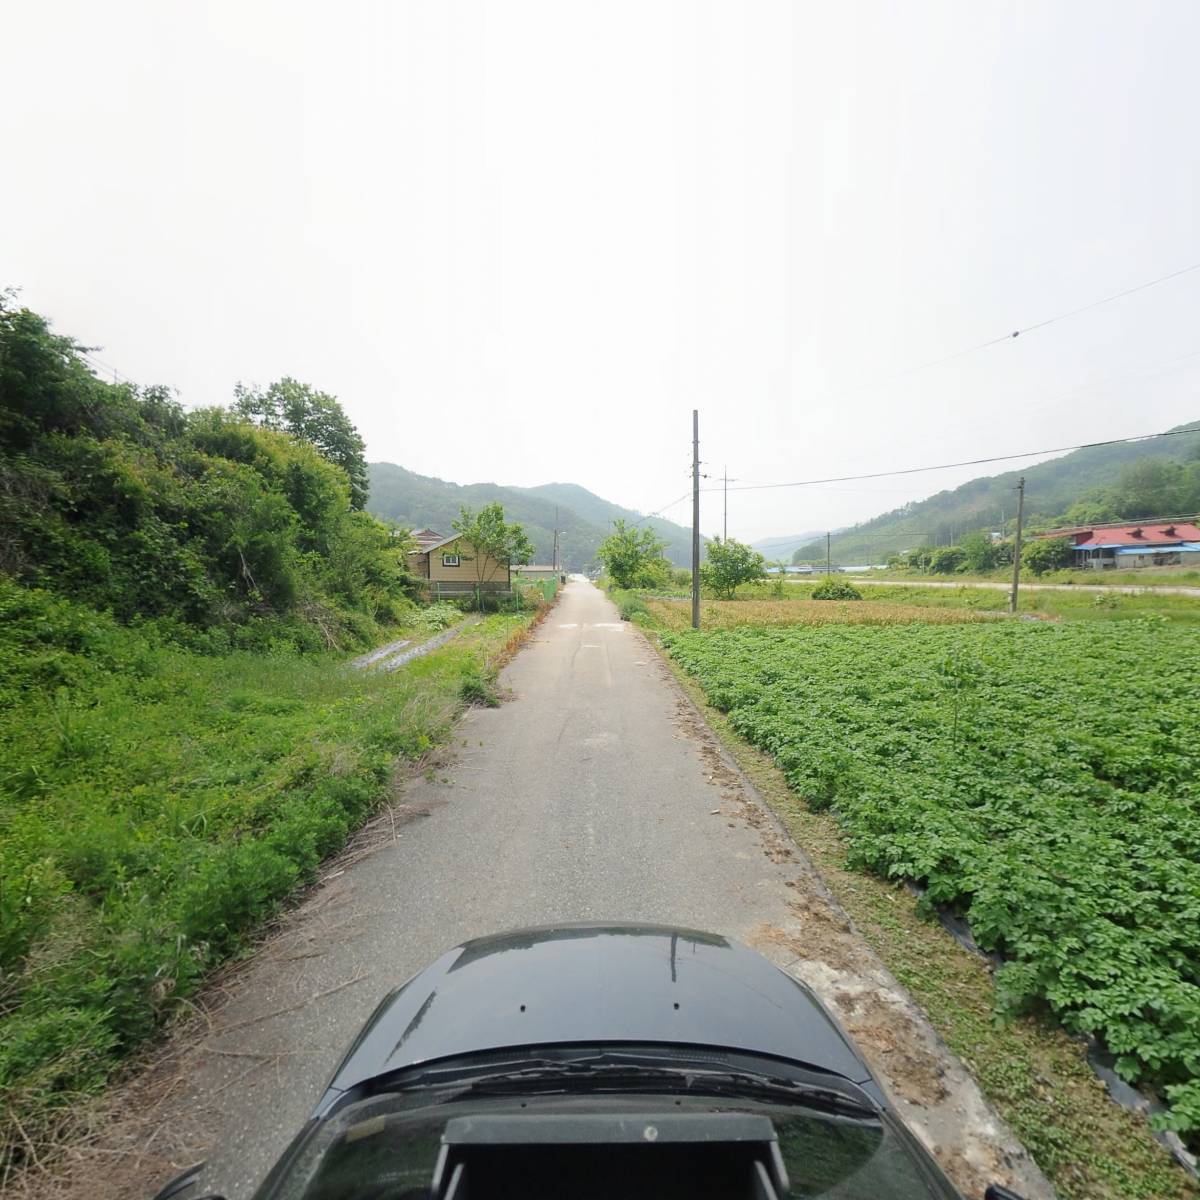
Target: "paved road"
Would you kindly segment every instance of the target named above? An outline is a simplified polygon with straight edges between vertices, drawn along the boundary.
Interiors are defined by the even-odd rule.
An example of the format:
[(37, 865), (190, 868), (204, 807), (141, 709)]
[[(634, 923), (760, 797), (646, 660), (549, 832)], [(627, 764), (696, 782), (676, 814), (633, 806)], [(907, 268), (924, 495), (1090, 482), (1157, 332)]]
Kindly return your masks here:
[[(500, 676), (514, 697), (497, 709), (473, 709), (460, 724), (452, 762), (405, 785), (397, 806), (374, 824), (378, 845), (328, 872), (325, 881), (254, 960), (222, 984), (229, 997), (177, 1048), (168, 1047), (166, 1067), (120, 1102), (138, 1120), (124, 1138), (141, 1162), (151, 1154), (156, 1184), (177, 1164), (208, 1155), (207, 1183), (232, 1200), (243, 1200), (302, 1123), (352, 1036), (384, 993), (463, 939), (522, 925), (598, 919), (676, 923), (731, 934), (760, 947), (815, 986), (883, 1056), (871, 1062), (886, 1075), (890, 1056), (907, 1072), (896, 1088), (905, 1104), (912, 1102), (927, 1144), (954, 1147), (972, 1183), (1016, 1162), (1020, 1175), (1003, 1174), (1032, 1198), (1050, 1194), (984, 1106), (965, 1071), (954, 1063), (844, 919), (831, 917), (811, 869), (763, 812), (647, 642), (596, 588), (582, 580), (571, 583), (533, 641)], [(108, 1151), (113, 1168), (104, 1195), (136, 1194), (139, 1184), (115, 1179), (117, 1151)], [(79, 1173), (90, 1196), (99, 1195), (94, 1168), (85, 1158)]]
[[(1021, 581), (1021, 591), (1053, 591), (1090, 593), (1111, 592), (1134, 595), (1141, 594), (1158, 594), (1191, 596), (1200, 598), (1200, 587), (1165, 585), (1136, 586), (1132, 585), (1052, 584), (1035, 584)], [(1011, 592), (1011, 584), (1003, 582), (981, 581), (905, 581), (852, 576), (850, 582), (872, 586), (912, 587), (919, 588), (971, 588), (1000, 591), (1006, 593)]]
[[(353, 1033), (386, 991), (463, 939), (522, 925), (611, 918), (664, 922), (747, 935), (768, 916), (787, 920), (785, 881), (794, 873), (763, 855), (756, 832), (711, 813), (722, 804), (697, 743), (678, 726), (677, 696), (661, 677), (662, 667), (636, 630), (619, 621), (613, 605), (590, 583), (571, 583), (532, 646), (501, 677), (516, 699), (496, 709), (473, 709), (460, 727), (457, 759), (434, 780), (418, 779), (404, 791), (408, 812), (429, 812), (402, 824), (399, 840), (362, 861), (338, 880), (337, 894), (299, 935), (305, 942), (286, 947), (287, 970), (262, 970), (219, 1021), (223, 1028), (261, 1016), (353, 979), (360, 980), (313, 1004), (254, 1023), (252, 1039), (237, 1031), (213, 1044), (231, 1054), (253, 1053), (285, 1056), (220, 1093), (224, 1142), (213, 1159), (213, 1178), (227, 1197), (243, 1197), (301, 1123)], [(203, 1102), (255, 1061), (226, 1055), (203, 1065), (196, 1100)]]

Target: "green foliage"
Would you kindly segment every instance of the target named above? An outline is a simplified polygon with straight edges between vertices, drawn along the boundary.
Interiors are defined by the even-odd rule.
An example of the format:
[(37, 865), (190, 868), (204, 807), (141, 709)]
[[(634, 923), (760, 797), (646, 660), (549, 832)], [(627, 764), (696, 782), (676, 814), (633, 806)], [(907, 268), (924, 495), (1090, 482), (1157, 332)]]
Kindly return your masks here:
[(764, 556), (747, 545), (732, 539), (724, 540), (715, 537), (708, 543), (706, 560), (701, 567), (701, 583), (718, 597), (733, 599), (738, 586), (755, 582), (765, 578)]
[(501, 702), (500, 695), (493, 678), (489, 677), (480, 667), (473, 665), (462, 676), (459, 687), (459, 695), (464, 704), (485, 707), (498, 707)]
[(532, 557), (533, 547), (520, 524), (506, 522), (503, 507), (499, 502), (493, 502), (476, 511), (464, 505), (451, 527), (476, 551), (475, 560), (478, 579), (482, 582), (485, 577), (485, 554), (506, 567), (528, 563)]
[(619, 518), (613, 522), (613, 532), (600, 544), (596, 554), (614, 584), (621, 589), (644, 588), (651, 589), (665, 587), (670, 579), (671, 568), (663, 556), (664, 544), (651, 528), (643, 526), (631, 526)]
[(1064, 538), (1044, 538), (1032, 540), (1023, 546), (1021, 557), (1023, 567), (1031, 571), (1036, 576), (1040, 576), (1051, 570), (1059, 569), (1070, 565), (1072, 556), (1072, 539)]
[(634, 621), (636, 617), (649, 620), (650, 614), (641, 596), (636, 593), (614, 590), (612, 596), (617, 604), (620, 619), (626, 621)]
[(1010, 1011), (1034, 1006), (1050, 1010), (1073, 1032), (1096, 1034), (1116, 1056), (1122, 1076), (1161, 1088), (1172, 1106), (1168, 1121), (1183, 1132), (1196, 1132), (1196, 1088), (1200, 1073), (1200, 948), (1194, 935), (1200, 918), (1200, 704), (1200, 630), (1132, 620), (1116, 638), (1094, 622), (1060, 625), (1014, 623), (956, 626), (753, 628), (666, 634), (663, 641), (740, 734), (773, 755), (792, 787), (816, 807), (833, 807), (849, 835), (851, 863), (887, 877), (924, 882), (928, 901), (966, 916), (977, 943), (1007, 960), (997, 977), (997, 1001)]
[(860, 601), (864, 598), (861, 592), (851, 584), (828, 574), (811, 592), (809, 598), (815, 600)]
[(552, 562), (555, 529), (559, 530), (559, 561), (567, 571), (586, 571), (594, 564), (596, 552), (615, 519), (649, 526), (665, 543), (665, 556), (674, 564), (687, 566), (691, 557), (691, 530), (663, 518), (647, 517), (611, 503), (575, 484), (555, 483), (528, 488), (482, 483), (462, 485), (414, 473), (392, 463), (373, 463), (368, 466), (370, 493), (368, 509), (383, 518), (393, 519), (410, 528), (428, 527), (448, 534), (462, 504), (476, 508), (496, 500), (502, 504), (508, 519), (522, 524), (535, 548), (530, 561), (544, 563)]
[(959, 547), (963, 556), (961, 570), (978, 573), (990, 570), (998, 564), (998, 545), (993, 542), (988, 531), (980, 530), (966, 535), (959, 540)]
[[(1132, 520), (1148, 517), (1200, 514), (1200, 420), (1177, 427), (1175, 435), (1144, 442), (1088, 447), (1022, 470), (977, 478), (958, 487), (900, 507), (833, 535), (834, 558), (844, 562), (879, 562), (915, 547), (953, 543), (964, 529), (1006, 530), (1011, 536), (1015, 521), (1015, 489), (1019, 476), (1026, 476), (1026, 528), (1034, 530), (1105, 520)], [(796, 548), (794, 562), (823, 561), (825, 557), (824, 537)]]
[(461, 611), (449, 602), (438, 602), (428, 606), (421, 611), (415, 620), (418, 627), (430, 633), (435, 633), (444, 630), (457, 623), (461, 617)]
[(235, 388), (234, 412), (243, 420), (288, 433), (294, 438), (314, 446), (322, 456), (342, 469), (349, 483), (352, 507), (363, 509), (369, 492), (363, 441), (336, 398), (287, 376), (263, 389), (238, 383)]
[(964, 567), (966, 559), (964, 551), (958, 546), (949, 546), (934, 550), (929, 559), (928, 568), (930, 572), (937, 574), (951, 574), (958, 571)]
[(27, 585), (51, 589), (132, 622), (148, 619), (177, 623), (179, 635), (197, 645), (201, 629), (214, 645), (241, 643), (254, 630), (278, 637), (282, 624), (294, 627), (288, 637), (295, 647), (352, 645), (373, 638), (375, 623), (388, 623), (407, 607), (404, 540), (352, 506), (354, 480), (317, 450), (335, 453), (334, 438), (357, 439), (333, 400), (287, 380), (261, 394), (242, 390), (239, 403), (264, 423), (259, 427), (221, 409), (185, 414), (164, 389), (109, 385), (93, 376), (73, 341), (53, 333), (39, 315), (0, 304), (0, 567), (1, 572)]
[(278, 626), (269, 650), (196, 654), (181, 647), (169, 622), (142, 622), (137, 628), (57, 595), (0, 578), (0, 1033), (1, 1147), (13, 1115), (32, 1133), (78, 1093), (101, 1087), (122, 1056), (153, 1030), (199, 985), (202, 975), (331, 854), (387, 793), (396, 757), (417, 759), (445, 734), (475, 678), (486, 680), (486, 662), (527, 619), (492, 616), (411, 668), (391, 675), (349, 671), (339, 655), (297, 655), (285, 635), (307, 626)]

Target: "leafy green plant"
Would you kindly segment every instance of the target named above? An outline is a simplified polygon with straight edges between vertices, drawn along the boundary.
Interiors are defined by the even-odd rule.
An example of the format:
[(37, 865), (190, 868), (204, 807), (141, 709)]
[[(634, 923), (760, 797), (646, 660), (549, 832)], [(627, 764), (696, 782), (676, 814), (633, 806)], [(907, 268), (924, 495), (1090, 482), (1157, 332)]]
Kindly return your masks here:
[(629, 526), (622, 518), (613, 521), (613, 531), (599, 546), (596, 556), (617, 588), (621, 589), (665, 587), (672, 579), (672, 569), (663, 554), (665, 544), (650, 527)]
[(890, 878), (921, 881), (929, 904), (945, 905), (966, 917), (978, 944), (1004, 957), (995, 990), (1001, 1009), (1050, 1011), (1072, 1032), (1095, 1034), (1115, 1055), (1123, 1077), (1159, 1089), (1171, 1107), (1163, 1122), (1195, 1140), (1200, 1057), (1200, 786), (1200, 630), (1159, 621), (1126, 621), (1118, 639), (1096, 621), (1060, 625), (1001, 622), (959, 625), (756, 627), (666, 632), (662, 640), (741, 736), (772, 755), (794, 789), (815, 806), (832, 808), (847, 831), (851, 864)]
[(814, 600), (826, 600), (859, 601), (863, 599), (862, 593), (852, 585), (829, 575), (811, 591), (810, 598)]
[(420, 611), (416, 619), (416, 624), (423, 630), (433, 633), (444, 630), (457, 623), (461, 618), (461, 610), (447, 602), (439, 602), (430, 605)]
[(22, 587), (0, 576), (0, 1081), (6, 1100), (0, 1119), (0, 1163), (26, 1145), (13, 1120), (35, 1138), (84, 1092), (101, 1086), (125, 1053), (154, 1031), (214, 965), (318, 867), (386, 795), (397, 757), (417, 759), (445, 734), (462, 704), (494, 702), (488, 664), (529, 621), (525, 614), (488, 616), (411, 670), (389, 674), (347, 671), (343, 655), (299, 654), (286, 638), (297, 626), (266, 624), (254, 637), (275, 641), (269, 648), (190, 651), (179, 644), (179, 628), (145, 621), (135, 628), (50, 592)]
[(707, 545), (706, 560), (701, 566), (701, 583), (719, 598), (733, 599), (740, 585), (757, 582), (765, 577), (763, 555), (744, 544), (733, 539), (714, 538)]
[(465, 704), (487, 707), (498, 707), (501, 701), (499, 692), (493, 680), (480, 669), (473, 667), (464, 673), (459, 686), (459, 695)]
[(635, 593), (626, 593), (615, 591), (613, 597), (617, 603), (618, 611), (621, 621), (632, 621), (637, 617), (649, 618), (649, 611), (642, 597)]

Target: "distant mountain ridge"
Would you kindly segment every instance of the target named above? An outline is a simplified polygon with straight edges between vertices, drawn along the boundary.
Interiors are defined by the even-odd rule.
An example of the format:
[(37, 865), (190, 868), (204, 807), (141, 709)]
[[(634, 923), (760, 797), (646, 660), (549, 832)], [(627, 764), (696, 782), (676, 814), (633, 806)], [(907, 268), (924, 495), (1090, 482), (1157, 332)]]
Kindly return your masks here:
[(789, 559), (795, 550), (818, 537), (824, 537), (824, 531), (807, 531), (799, 534), (763, 538), (750, 543), (751, 547), (763, 554), (766, 559), (771, 560), (782, 558)]
[[(1025, 476), (1025, 517), (1028, 528), (1047, 527), (1047, 523), (1099, 487), (1111, 486), (1123, 467), (1139, 459), (1183, 461), (1200, 455), (1200, 431), (1139, 442), (1087, 447), (1033, 466), (982, 477), (834, 533), (831, 552), (836, 563), (884, 562), (888, 557), (924, 545), (951, 545), (966, 533), (982, 529), (1011, 530), (1016, 516), (1016, 487), (1020, 477)], [(825, 559), (825, 540), (823, 534), (795, 550), (795, 561), (816, 561)], [(1197, 428), (1200, 420), (1174, 427), (1169, 433)]]
[(452, 533), (451, 524), (464, 504), (475, 509), (496, 500), (504, 506), (507, 520), (521, 522), (535, 547), (535, 562), (548, 563), (552, 560), (556, 513), (560, 540), (560, 560), (568, 571), (584, 570), (594, 562), (598, 545), (611, 531), (611, 523), (617, 518), (648, 524), (666, 544), (666, 555), (676, 566), (690, 565), (691, 530), (662, 518), (645, 519), (640, 513), (613, 503), (573, 483), (550, 483), (533, 487), (518, 487), (487, 483), (461, 485), (417, 474), (392, 463), (368, 464), (369, 492), (367, 508), (372, 514), (414, 528), (428, 527), (447, 535)]

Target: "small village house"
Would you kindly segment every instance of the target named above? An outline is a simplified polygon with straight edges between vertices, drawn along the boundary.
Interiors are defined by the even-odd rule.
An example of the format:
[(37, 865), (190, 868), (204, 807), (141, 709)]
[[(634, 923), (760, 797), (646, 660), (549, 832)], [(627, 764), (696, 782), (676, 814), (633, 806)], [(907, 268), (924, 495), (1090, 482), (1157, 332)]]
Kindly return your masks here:
[(413, 575), (429, 582), (431, 594), (436, 597), (474, 594), (477, 588), (485, 593), (508, 592), (511, 586), (511, 572), (509, 567), (487, 554), (480, 560), (473, 546), (458, 534), (444, 537), (431, 530), (416, 530), (411, 536), (417, 547), (408, 554), (409, 568)]
[(1200, 527), (1186, 520), (1169, 519), (1057, 529), (1040, 533), (1038, 537), (1068, 537), (1072, 542), (1073, 565), (1087, 569), (1118, 569), (1158, 566), (1200, 565)]

